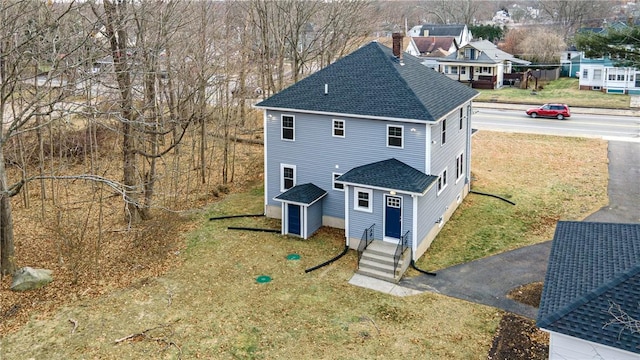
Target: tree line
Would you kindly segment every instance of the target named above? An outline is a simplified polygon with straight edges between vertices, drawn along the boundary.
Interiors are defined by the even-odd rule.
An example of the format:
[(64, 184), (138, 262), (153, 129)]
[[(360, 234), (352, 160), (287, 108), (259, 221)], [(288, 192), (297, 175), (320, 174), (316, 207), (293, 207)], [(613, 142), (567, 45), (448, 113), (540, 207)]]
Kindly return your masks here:
[[(145, 0), (113, 0), (70, 2), (11, 0), (0, 2), (0, 222), (0, 274), (11, 274), (16, 268), (12, 198), (19, 199), (27, 208), (32, 198), (29, 193), (37, 188), (44, 218), (45, 204), (55, 206), (59, 200), (58, 183), (76, 180), (90, 181), (108, 189), (122, 199), (124, 222), (130, 227), (153, 216), (153, 208), (170, 208), (178, 193), (186, 193), (184, 180), (177, 176), (167, 178), (165, 168), (175, 174), (189, 173), (188, 186), (219, 184), (223, 186), (234, 181), (238, 138), (252, 135), (256, 114), (251, 111), (251, 103), (277, 92), (292, 83), (340, 58), (365, 42), (420, 23), (453, 23), (474, 24), (505, 4), (472, 0), (428, 0), (404, 2), (353, 0), (311, 1), (284, 0), (210, 1), (169, 0), (160, 2)], [(576, 25), (596, 11), (599, 1), (573, 0), (570, 8), (562, 1), (538, 0), (537, 4), (553, 21), (568, 28)], [(83, 165), (83, 173), (70, 174), (65, 164), (80, 161)], [(107, 167), (99, 161), (105, 157), (105, 149), (120, 153)], [(117, 139), (116, 144), (105, 144), (106, 134)], [(97, 189), (89, 202), (100, 202)]]

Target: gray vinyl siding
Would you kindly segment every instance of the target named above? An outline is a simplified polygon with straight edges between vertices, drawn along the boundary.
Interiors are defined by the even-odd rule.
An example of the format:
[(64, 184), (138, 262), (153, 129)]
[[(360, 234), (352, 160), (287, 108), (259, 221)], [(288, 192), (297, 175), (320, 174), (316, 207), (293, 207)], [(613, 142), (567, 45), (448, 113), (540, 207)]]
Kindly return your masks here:
[[(296, 184), (312, 183), (328, 192), (327, 196), (323, 199), (323, 215), (340, 218), (344, 218), (344, 192), (332, 189), (333, 173), (345, 173), (354, 167), (391, 158), (395, 158), (421, 171), (425, 171), (425, 163), (427, 124), (409, 123), (342, 117), (336, 117), (308, 114), (268, 111), (267, 116), (266, 142), (267, 160), (266, 169), (267, 183), (266, 196), (268, 205), (280, 206), (272, 199), (280, 193), (280, 164), (296, 165)], [(387, 148), (387, 128), (389, 124), (403, 127), (403, 148)], [(294, 141), (281, 140), (281, 114), (295, 116)], [(345, 120), (345, 138), (332, 136), (332, 119)]]
[[(389, 194), (389, 192), (373, 190), (373, 202), (372, 213), (356, 210), (354, 210), (354, 187), (349, 187), (348, 203), (350, 216), (349, 223), (349, 233), (351, 238), (360, 238), (365, 230), (375, 223), (374, 232), (374, 239), (379, 240), (383, 239), (384, 233), (385, 194)], [(407, 232), (412, 230), (413, 216), (413, 200), (412, 196), (404, 194), (397, 194), (393, 196), (402, 197), (402, 225), (401, 236)]]
[[(431, 155), (431, 175), (438, 175), (447, 167), (447, 187), (439, 196), (445, 196), (459, 193), (461, 183), (455, 184), (456, 176), (456, 159), (459, 154), (464, 153), (464, 159), (468, 157), (467, 147), (468, 125), (468, 115), (464, 121), (463, 129), (459, 129), (459, 112), (457, 109), (447, 117), (446, 143), (443, 145), (441, 141), (442, 126), (442, 122), (439, 122), (432, 127), (431, 136), (432, 136)], [(466, 105), (463, 111), (466, 114)], [(451, 189), (456, 188), (457, 190)]]
[(437, 202), (436, 195), (437, 191), (434, 185), (425, 195), (417, 199), (418, 203), (417, 215), (420, 220), (417, 224), (417, 234), (416, 238), (418, 242), (422, 241), (433, 227), (438, 225), (436, 222), (442, 214), (438, 206), (434, 206)]
[(322, 223), (322, 217), (323, 199), (313, 204), (308, 207), (307, 212), (307, 237), (309, 237), (321, 227)]
[[(469, 169), (469, 156), (467, 142), (470, 115), (467, 109), (468, 103), (463, 105), (463, 129), (459, 128), (459, 110), (457, 109), (447, 117), (446, 143), (442, 146), (441, 139), (442, 122), (437, 123), (432, 127), (431, 164), (431, 175), (438, 175), (447, 167), (447, 187), (437, 196), (437, 183), (430, 189), (425, 196), (418, 198), (418, 229), (417, 240), (422, 240), (433, 227), (439, 225), (435, 222), (445, 213), (450, 205), (456, 201), (456, 197), (461, 193), (468, 179)], [(456, 158), (463, 152), (464, 162), (463, 176), (456, 184)]]

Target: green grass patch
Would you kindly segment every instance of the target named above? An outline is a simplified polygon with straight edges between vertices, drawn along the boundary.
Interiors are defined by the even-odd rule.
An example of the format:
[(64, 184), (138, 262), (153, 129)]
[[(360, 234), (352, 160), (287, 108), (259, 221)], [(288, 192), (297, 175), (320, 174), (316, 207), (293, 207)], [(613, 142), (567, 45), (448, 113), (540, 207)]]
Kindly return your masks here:
[(474, 179), (471, 186), (475, 190), (501, 196), (515, 202), (515, 206), (494, 198), (473, 194), (468, 195), (444, 227), (424, 256), (417, 261), (417, 267), (429, 270), (435, 270), (484, 257), (523, 246), (551, 240), (558, 220), (579, 220), (607, 204), (607, 157), (606, 142), (595, 139), (573, 138), (518, 134), (479, 132), (473, 139), (472, 175)]
[(619, 109), (628, 109), (630, 105), (630, 95), (621, 95), (607, 94), (599, 91), (585, 90), (579, 90), (578, 79), (568, 78), (561, 78), (551, 82), (539, 82), (539, 89), (533, 94), (533, 85), (528, 89), (523, 89), (506, 86), (496, 90), (491, 90), (477, 89), (481, 93), (475, 100), (482, 102), (499, 102), (529, 104), (541, 104), (551, 102), (568, 104), (569, 106), (580, 107), (610, 108)]

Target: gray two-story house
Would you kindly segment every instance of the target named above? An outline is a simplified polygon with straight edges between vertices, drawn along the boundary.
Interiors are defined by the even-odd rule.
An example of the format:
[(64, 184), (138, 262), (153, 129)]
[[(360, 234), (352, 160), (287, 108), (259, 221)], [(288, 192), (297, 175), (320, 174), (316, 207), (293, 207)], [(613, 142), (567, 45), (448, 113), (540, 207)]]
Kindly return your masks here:
[(470, 173), (471, 101), (477, 95), (476, 91), (421, 64), (420, 59), (401, 52), (401, 37), (394, 36), (394, 49), (372, 42), (256, 105), (264, 110), (265, 215), (282, 219), (282, 233), (308, 238), (322, 225), (345, 229), (346, 246), (365, 252), (368, 244), (386, 245), (395, 253), (394, 276), (396, 280), (403, 270), (398, 270), (398, 254), (415, 261), (425, 252), (441, 228), (469, 191)]

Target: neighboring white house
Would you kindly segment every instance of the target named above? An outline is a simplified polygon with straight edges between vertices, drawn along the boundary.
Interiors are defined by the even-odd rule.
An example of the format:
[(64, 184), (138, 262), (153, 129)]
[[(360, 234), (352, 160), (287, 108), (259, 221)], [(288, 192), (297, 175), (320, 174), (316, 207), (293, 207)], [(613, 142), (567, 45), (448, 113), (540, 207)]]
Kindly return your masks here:
[[(579, 88), (582, 90), (592, 90), (601, 91), (614, 94), (640, 94), (640, 70), (630, 67), (617, 67), (610, 57), (606, 56), (598, 58), (587, 58), (582, 51), (577, 57), (571, 50), (563, 55), (571, 59), (560, 59), (564, 69), (569, 67), (569, 76), (579, 78)], [(624, 30), (630, 28), (625, 22), (615, 22), (604, 28), (584, 28), (579, 30), (580, 33), (588, 33), (605, 34), (609, 29), (620, 30)]]
[(419, 36), (415, 37), (411, 37), (405, 52), (417, 57), (426, 57), (443, 54), (445, 56), (450, 54), (458, 49), (458, 46), (454, 37)]
[(640, 317), (640, 224), (628, 224), (564, 221), (560, 221), (557, 225), (551, 249), (537, 321), (538, 327), (550, 333), (549, 360), (577, 360), (590, 359), (613, 360), (640, 360), (640, 335), (636, 323)]
[(463, 46), (472, 40), (473, 37), (467, 26), (462, 24), (424, 24), (415, 26), (407, 32), (407, 36), (412, 37), (454, 37), (457, 45), (459, 46)]
[(473, 41), (459, 48), (456, 52), (449, 55), (438, 60), (439, 64), (439, 71), (452, 79), (462, 82), (471, 83), (483, 79), (492, 83), (490, 88), (496, 89), (502, 87), (504, 75), (506, 73), (512, 73), (514, 64), (525, 65), (529, 65), (530, 62), (516, 58), (512, 55), (497, 48), (497, 46), (488, 40), (481, 40), (477, 41)]
[(411, 37), (407, 47), (406, 52), (421, 59), (423, 64), (437, 71), (438, 69), (438, 60), (456, 51), (459, 48), (454, 37), (450, 37), (442, 36), (438, 37), (434, 36), (419, 36), (415, 37)]
[(629, 67), (616, 67), (609, 57), (594, 59), (586, 58), (581, 55), (574, 59), (578, 61), (578, 66), (573, 66), (573, 68), (578, 68), (579, 86), (580, 90), (595, 90), (615, 94), (640, 94), (640, 70)]

